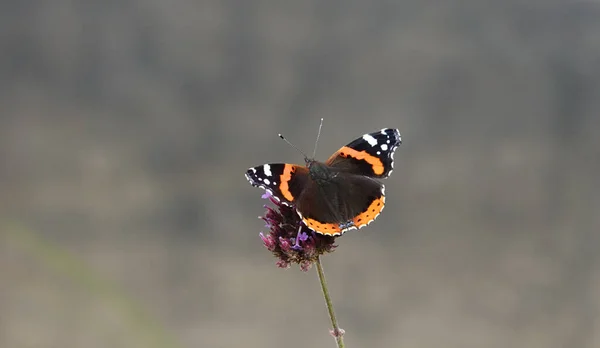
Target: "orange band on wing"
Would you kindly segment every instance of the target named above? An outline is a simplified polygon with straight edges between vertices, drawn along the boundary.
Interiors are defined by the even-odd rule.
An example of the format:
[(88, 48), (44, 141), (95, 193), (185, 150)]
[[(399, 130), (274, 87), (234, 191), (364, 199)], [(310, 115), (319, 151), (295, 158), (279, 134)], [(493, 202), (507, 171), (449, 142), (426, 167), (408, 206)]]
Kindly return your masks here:
[(280, 176), (280, 184), (279, 188), (284, 198), (291, 202), (295, 199), (291, 192), (289, 188), (289, 184), (288, 184), (292, 177), (292, 175), (296, 170), (295, 166), (287, 164), (286, 164), (284, 168), (283, 172)]
[(383, 195), (376, 199), (369, 205), (368, 209), (358, 215), (351, 220), (345, 223), (322, 223), (310, 218), (302, 218), (305, 225), (316, 232), (325, 235), (335, 236), (340, 235), (344, 232), (351, 229), (361, 228), (367, 225), (374, 220), (381, 212), (384, 206), (385, 198)]
[(358, 151), (346, 146), (344, 146), (338, 151), (341, 156), (345, 157), (349, 156), (358, 160), (364, 160), (369, 163), (372, 167), (374, 174), (378, 175), (382, 175), (384, 172), (384, 166), (382, 162), (378, 157), (370, 155), (365, 151)]
[(371, 222), (379, 215), (382, 210), (384, 206), (385, 201), (385, 197), (382, 196), (372, 202), (366, 211), (363, 212), (357, 216), (352, 220), (355, 226), (359, 228), (364, 226)]
[(335, 223), (322, 223), (310, 218), (303, 218), (302, 220), (306, 226), (320, 234), (327, 235), (332, 235), (330, 236), (338, 235), (342, 233), (342, 229), (340, 228), (339, 224)]

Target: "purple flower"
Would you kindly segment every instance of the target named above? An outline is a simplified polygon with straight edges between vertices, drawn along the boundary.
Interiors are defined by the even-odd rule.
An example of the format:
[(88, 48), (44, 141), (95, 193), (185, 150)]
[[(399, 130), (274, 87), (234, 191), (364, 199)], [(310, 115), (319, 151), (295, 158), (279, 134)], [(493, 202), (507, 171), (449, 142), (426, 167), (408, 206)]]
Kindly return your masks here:
[(278, 201), (267, 191), (261, 198), (270, 200), (274, 206), (272, 207), (265, 205), (265, 214), (261, 217), (269, 230), (268, 234), (260, 233), (260, 237), (264, 245), (278, 260), (276, 264), (281, 268), (289, 268), (292, 263), (299, 264), (301, 271), (308, 271), (319, 256), (331, 252), (338, 246), (334, 244), (336, 237), (323, 235), (316, 233), (305, 226), (294, 208), (283, 204)]
[(274, 239), (270, 234), (266, 236), (262, 233), (260, 233), (260, 236), (263, 242), (265, 247), (270, 251), (274, 251), (276, 246), (276, 243)]

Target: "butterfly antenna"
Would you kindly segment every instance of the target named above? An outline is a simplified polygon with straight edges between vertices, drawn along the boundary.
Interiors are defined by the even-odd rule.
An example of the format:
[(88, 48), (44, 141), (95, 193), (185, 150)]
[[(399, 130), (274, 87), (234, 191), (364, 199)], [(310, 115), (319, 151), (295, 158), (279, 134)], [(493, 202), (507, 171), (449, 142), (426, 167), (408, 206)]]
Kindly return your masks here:
[(307, 155), (297, 147), (286, 139), (282, 134), (278, 134), (279, 137), (283, 140), (289, 145), (295, 149), (303, 155), (306, 161), (308, 159)]
[(317, 136), (315, 143), (313, 154), (312, 158), (315, 158), (316, 154), (317, 147), (320, 136), (323, 123), (323, 118), (321, 118)]

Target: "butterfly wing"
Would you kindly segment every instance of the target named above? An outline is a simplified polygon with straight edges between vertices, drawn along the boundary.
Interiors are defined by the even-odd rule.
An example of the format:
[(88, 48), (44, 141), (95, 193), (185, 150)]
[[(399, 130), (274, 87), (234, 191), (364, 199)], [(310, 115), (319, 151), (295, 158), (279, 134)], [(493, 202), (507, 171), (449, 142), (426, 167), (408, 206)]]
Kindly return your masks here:
[(294, 204), (302, 192), (306, 182), (309, 180), (307, 167), (292, 164), (278, 163), (274, 163), (255, 167), (248, 169), (245, 175), (248, 181), (254, 186), (260, 187), (268, 191), (271, 195), (284, 204), (289, 205)]
[(312, 181), (308, 182), (296, 204), (296, 208), (306, 226), (319, 233), (326, 235), (339, 235), (346, 231), (364, 227), (374, 220), (381, 212), (385, 204), (384, 186), (376, 180), (368, 177), (341, 172), (337, 172), (326, 184), (319, 185)]
[(375, 178), (386, 178), (391, 174), (393, 167), (393, 156), (395, 151), (401, 143), (401, 135), (397, 129), (384, 128), (380, 131), (366, 134), (343, 147), (331, 156), (325, 163), (329, 166), (336, 168), (345, 172), (362, 175)]

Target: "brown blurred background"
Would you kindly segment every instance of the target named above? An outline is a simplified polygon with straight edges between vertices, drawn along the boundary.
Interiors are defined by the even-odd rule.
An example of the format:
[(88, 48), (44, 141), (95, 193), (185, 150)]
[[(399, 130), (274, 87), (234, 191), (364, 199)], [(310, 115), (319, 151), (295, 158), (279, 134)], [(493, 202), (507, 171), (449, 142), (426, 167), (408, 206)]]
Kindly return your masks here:
[(316, 273), (277, 269), (259, 238), (263, 200), (242, 175), (248, 167), (278, 160), (302, 163), (302, 156), (277, 138), (279, 131), (305, 151), (311, 152), (320, 117), (326, 118), (317, 157), (321, 159), (361, 134), (385, 127), (399, 127), (405, 143), (397, 150), (395, 172), (387, 182), (388, 207), (373, 225), (339, 239), (339, 250), (323, 259), (347, 347), (600, 347), (600, 185), (600, 3), (596, 1), (492, 1), (354, 0), (314, 1), (202, 0), (41, 1), (5, 0), (0, 5), (0, 347), (334, 347)]

